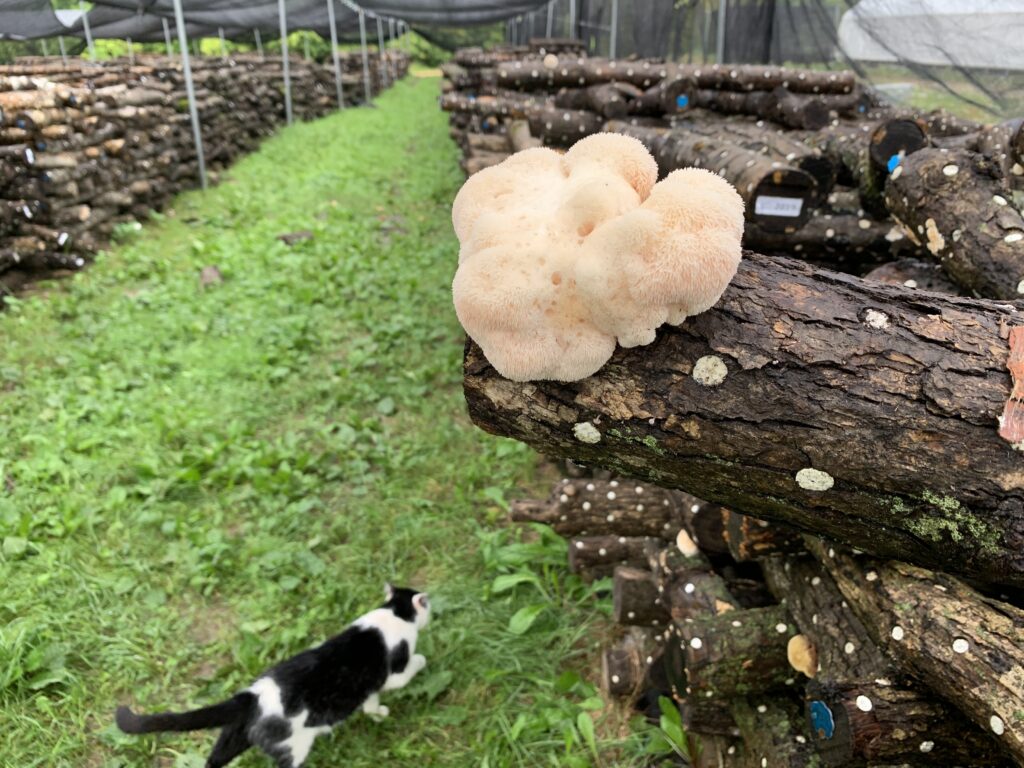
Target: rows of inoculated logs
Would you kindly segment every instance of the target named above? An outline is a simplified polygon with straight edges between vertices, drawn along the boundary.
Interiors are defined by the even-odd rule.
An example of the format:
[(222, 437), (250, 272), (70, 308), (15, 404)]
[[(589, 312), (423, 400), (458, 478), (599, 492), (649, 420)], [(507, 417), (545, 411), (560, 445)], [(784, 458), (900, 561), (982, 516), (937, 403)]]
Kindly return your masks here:
[[(68, 66), (49, 58), (19, 59), (16, 64), (0, 67), (0, 284), (10, 291), (37, 274), (82, 267), (119, 224), (141, 219), (180, 190), (198, 185), (198, 166), (189, 118), (186, 91), (179, 60), (162, 57), (136, 57), (135, 61), (112, 60), (94, 64), (76, 60)], [(253, 149), (285, 121), (280, 59), (243, 55), (231, 59), (199, 58), (192, 63), (207, 166), (216, 171)], [(294, 116), (300, 120), (314, 119), (337, 108), (333, 67), (294, 58), (290, 65)], [(361, 57), (343, 55), (343, 93), (348, 104), (359, 104), (364, 96)], [(409, 61), (400, 53), (387, 53), (383, 63), (401, 77)], [(390, 80), (374, 56), (370, 83), (375, 91)]]
[[(943, 112), (915, 113), (883, 104), (858, 84), (851, 73), (747, 65), (697, 66), (650, 60), (617, 61), (586, 56), (535, 41), (536, 45), (460, 52), (443, 69), (446, 76), (440, 106), (450, 114), (452, 135), (464, 149), (463, 167), (469, 175), (496, 163), (529, 143), (507, 141), (511, 121), (522, 121), (534, 142), (565, 149), (587, 135), (608, 130), (626, 133), (642, 141), (657, 159), (661, 173), (692, 166), (707, 168), (729, 180), (745, 199), (747, 218), (745, 245), (757, 251), (790, 255), (858, 275), (898, 258), (935, 259), (964, 293), (994, 298), (1015, 298), (1024, 282), (1024, 230), (1019, 209), (1024, 201), (1024, 119), (984, 126)], [(481, 135), (500, 137), (485, 145)], [(951, 166), (963, 171), (951, 176)]]
[(674, 700), (684, 718), (693, 766), (969, 766), (981, 768), (1024, 763), (1024, 612), (998, 597), (985, 596), (951, 577), (894, 562), (873, 561), (821, 540), (637, 480), (581, 479), (561, 480), (547, 500), (514, 502), (513, 520), (546, 523), (569, 539), (569, 567), (588, 579), (612, 576), (613, 617), (622, 627), (621, 639), (603, 653), (601, 676), (605, 692), (643, 706), (664, 694)]

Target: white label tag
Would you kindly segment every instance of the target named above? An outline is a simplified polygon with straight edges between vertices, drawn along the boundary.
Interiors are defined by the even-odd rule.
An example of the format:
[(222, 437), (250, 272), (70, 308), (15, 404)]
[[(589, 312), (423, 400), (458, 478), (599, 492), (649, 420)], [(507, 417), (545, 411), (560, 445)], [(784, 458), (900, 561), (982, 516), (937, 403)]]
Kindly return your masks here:
[(786, 217), (796, 217), (801, 214), (803, 202), (802, 198), (781, 197), (773, 196), (758, 196), (755, 201), (755, 214), (760, 215), (764, 215)]

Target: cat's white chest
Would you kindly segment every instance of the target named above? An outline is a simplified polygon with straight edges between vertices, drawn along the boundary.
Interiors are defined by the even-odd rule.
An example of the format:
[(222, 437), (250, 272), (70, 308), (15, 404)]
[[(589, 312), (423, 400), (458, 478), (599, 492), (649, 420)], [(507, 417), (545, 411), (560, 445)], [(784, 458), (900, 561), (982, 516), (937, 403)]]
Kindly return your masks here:
[(386, 647), (390, 650), (396, 647), (403, 641), (407, 643), (410, 655), (415, 652), (417, 633), (415, 625), (396, 616), (392, 611), (385, 609), (376, 609), (359, 618), (354, 624), (362, 628), (374, 628), (380, 631), (383, 636)]

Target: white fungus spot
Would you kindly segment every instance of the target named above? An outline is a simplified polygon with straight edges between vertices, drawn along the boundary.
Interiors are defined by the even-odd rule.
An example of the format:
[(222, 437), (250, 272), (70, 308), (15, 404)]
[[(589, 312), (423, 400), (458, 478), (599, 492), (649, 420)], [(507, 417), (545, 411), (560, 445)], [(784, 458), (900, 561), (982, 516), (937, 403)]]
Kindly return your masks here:
[(851, 642), (847, 642), (844, 646), (844, 652), (847, 654), (853, 654), (855, 650), (855, 645)]
[(990, 726), (992, 731), (997, 735), (1002, 735), (1005, 729), (1003, 720), (998, 715), (993, 715), (990, 719)]
[(611, 677), (611, 681), (617, 685), (620, 681), (620, 677), (617, 675), (612, 675)]
[(695, 649), (699, 649), (702, 648), (702, 640), (698, 637), (693, 637), (690, 642), (690, 646)]
[(992, 201), (996, 204), (1000, 206), (1007, 206), (1008, 204), (1007, 200), (999, 194), (993, 196)]
[(903, 628), (897, 625), (892, 628), (891, 632), (891, 636), (894, 640), (899, 641), (903, 639), (905, 634)]
[(943, 167), (942, 171), (945, 176), (950, 177), (956, 176), (959, 170), (957, 165), (953, 164), (949, 164)]
[(899, 178), (902, 173), (903, 169), (903, 165), (897, 165), (895, 169), (892, 171), (891, 178), (894, 180)]
[(787, 632), (788, 628), (785, 623), (778, 623), (775, 628), (778, 633), (783, 634)]
[(866, 573), (865, 577), (867, 581), (872, 582), (877, 580), (878, 578), (877, 572), (871, 570)]
[(811, 582), (812, 586), (816, 586), (820, 585), (822, 579), (818, 576), (814, 576), (811, 580)]
[(692, 583), (687, 583), (684, 587), (684, 592), (689, 595), (695, 591), (695, 585)]
[(767, 706), (763, 704), (759, 705), (758, 704), (757, 711), (760, 713), (766, 713), (767, 711)]
[(738, 620), (733, 620), (730, 624), (734, 627), (740, 627), (742, 626), (742, 622)]
[(603, 547), (599, 549), (599, 555), (602, 556), (606, 556), (607, 554), (607, 550)]
[(1004, 242), (1008, 243), (1013, 243), (1018, 242), (1024, 239), (1024, 233), (1019, 232), (1015, 232), (1009, 234), (1004, 237)]
[(568, 495), (564, 493), (560, 495), (560, 502), (563, 503), (567, 503), (569, 499)]
[(888, 327), (889, 321), (888, 316), (882, 312), (874, 309), (867, 309), (864, 320), (870, 327), (877, 329), (884, 329)]
[(761, 762), (761, 764), (762, 768), (767, 768), (768, 762), (766, 757), (762, 757)]
[(582, 503), (582, 508), (585, 512), (590, 510), (592, 506), (591, 502), (587, 501), (586, 501)]
[(805, 490), (816, 491), (826, 491), (833, 487), (834, 483), (833, 477), (826, 472), (812, 468), (804, 468), (796, 473), (796, 480), (798, 485)]
[(798, 733), (795, 737), (795, 741), (800, 744), (805, 744), (807, 740), (803, 735), (799, 734)]
[(917, 281), (913, 279), (909, 279), (904, 281), (903, 285), (908, 288), (917, 288), (918, 286)]
[(609, 500), (613, 500), (617, 497), (614, 491), (609, 491), (606, 495)]
[(919, 746), (919, 750), (923, 753), (928, 753), (932, 751), (934, 747), (934, 741), (923, 741)]
[(580, 541), (575, 542), (576, 549), (583, 549), (585, 545), (584, 546), (584, 542)]
[(726, 378), (728, 370), (724, 362), (720, 357), (713, 355), (707, 355), (698, 359), (693, 367), (692, 376), (695, 381), (703, 386), (714, 387), (720, 385)]
[(682, 554), (688, 557), (694, 557), (700, 552), (696, 544), (684, 529), (680, 529), (677, 535), (676, 540), (677, 547)]
[(856, 705), (858, 709), (864, 712), (869, 712), (873, 709), (873, 705), (870, 699), (867, 696), (861, 695), (856, 698)]
[(952, 647), (954, 651), (959, 654), (965, 654), (969, 649), (969, 644), (967, 640), (963, 638), (958, 638), (954, 640)]
[[(576, 423), (573, 428), (574, 435), (579, 441), (590, 444), (597, 444), (601, 439), (601, 434), (591, 422), (587, 421), (588, 422)], [(593, 486), (588, 484), (588, 490), (593, 490)]]

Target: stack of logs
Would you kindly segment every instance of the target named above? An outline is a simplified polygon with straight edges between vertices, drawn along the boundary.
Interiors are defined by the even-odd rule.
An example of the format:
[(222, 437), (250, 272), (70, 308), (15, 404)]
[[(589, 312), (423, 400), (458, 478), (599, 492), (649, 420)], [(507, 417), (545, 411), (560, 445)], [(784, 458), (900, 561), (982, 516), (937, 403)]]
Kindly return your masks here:
[[(131, 62), (116, 59), (95, 64), (77, 60), (66, 67), (51, 58), (19, 59), (16, 64), (0, 67), (0, 286), (12, 291), (38, 274), (80, 269), (120, 224), (140, 220), (182, 189), (198, 186), (198, 164), (190, 126), (185, 85), (179, 60), (162, 57), (137, 57)], [(207, 164), (214, 172), (254, 149), (286, 120), (280, 59), (241, 54), (231, 59), (195, 58), (192, 66)], [(300, 120), (313, 120), (337, 108), (333, 67), (293, 58), (290, 63), (294, 116)], [(405, 76), (409, 61), (403, 53), (391, 52), (372, 59), (371, 84), (375, 92), (395, 77)], [(342, 55), (344, 99), (348, 105), (361, 103), (364, 93), (361, 58), (355, 54)]]
[(1024, 762), (1024, 610), (975, 590), (955, 578), (900, 563), (877, 561), (780, 524), (746, 517), (683, 493), (635, 480), (566, 479), (555, 485), (549, 500), (514, 502), (514, 520), (546, 523), (569, 540), (569, 567), (589, 580), (611, 576), (614, 620), (623, 627), (622, 639), (603, 653), (602, 686), (610, 696), (628, 699), (641, 707), (666, 695), (678, 704), (686, 730), (691, 764), (696, 767), (819, 766), (1009, 766)]
[[(861, 276), (895, 258), (948, 260), (963, 277), (960, 283), (970, 294), (1012, 298), (1024, 275), (1024, 235), (1018, 210), (1024, 185), (1024, 119), (989, 126), (960, 119), (942, 111), (920, 114), (885, 105), (858, 84), (851, 72), (831, 72), (748, 65), (729, 66), (672, 64), (654, 60), (613, 61), (558, 48), (558, 41), (537, 40), (528, 49), (462, 50), (443, 69), (446, 76), (440, 105), (451, 114), (451, 133), (463, 148), (467, 175), (502, 161), (511, 152), (540, 144), (564, 148), (581, 138), (603, 130), (626, 133), (642, 141), (656, 158), (662, 175), (680, 167), (703, 167), (720, 174), (735, 186), (747, 204), (746, 246), (764, 252), (793, 256)], [(990, 272), (1013, 264), (1002, 284)], [(950, 165), (966, 172), (952, 180)]]

